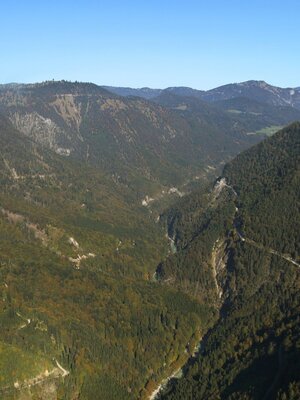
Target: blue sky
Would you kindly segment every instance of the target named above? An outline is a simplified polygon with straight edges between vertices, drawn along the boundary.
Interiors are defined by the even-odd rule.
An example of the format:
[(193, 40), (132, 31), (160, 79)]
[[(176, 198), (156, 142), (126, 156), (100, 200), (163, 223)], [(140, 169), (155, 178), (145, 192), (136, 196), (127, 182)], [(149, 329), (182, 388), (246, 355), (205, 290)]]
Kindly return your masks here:
[(300, 86), (300, 0), (197, 0), (178, 1), (174, 0), (100, 0), (96, 1), (88, 0), (38, 0), (2, 1), (0, 4), (1, 19), (0, 28), (0, 82), (34, 82), (52, 79), (62, 79), (94, 82), (107, 85), (141, 87), (189, 86), (200, 89), (208, 89), (227, 83), (256, 79), (265, 80), (272, 84), (285, 87)]

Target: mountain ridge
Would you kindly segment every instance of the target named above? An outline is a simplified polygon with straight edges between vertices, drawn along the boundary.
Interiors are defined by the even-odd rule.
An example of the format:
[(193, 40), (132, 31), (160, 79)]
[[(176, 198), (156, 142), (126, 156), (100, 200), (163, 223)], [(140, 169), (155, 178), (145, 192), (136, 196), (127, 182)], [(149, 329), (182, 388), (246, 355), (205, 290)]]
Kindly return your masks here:
[(245, 132), (240, 133), (233, 120), (223, 114), (224, 126), (216, 126), (212, 118), (206, 117), (206, 124), (199, 119), (189, 120), (183, 114), (162, 105), (139, 98), (126, 98), (115, 95), (96, 85), (88, 83), (50, 82), (0, 90), (0, 112), (8, 116), (15, 127), (26, 136), (63, 156), (67, 156), (100, 167), (108, 173), (117, 177), (126, 185), (136, 185), (138, 181), (144, 186), (178, 185), (198, 174), (206, 175), (205, 168), (212, 163), (214, 168), (242, 149), (261, 139), (260, 137), (248, 137)]
[[(204, 91), (187, 87), (171, 87), (163, 89), (153, 89), (153, 93), (150, 88), (151, 97), (147, 97), (150, 99), (162, 94), (164, 92), (171, 92), (178, 95), (191, 96), (210, 102), (212, 102), (231, 99), (235, 97), (248, 97), (255, 100), (259, 100), (268, 103), (266, 104), (281, 106), (288, 105), (300, 109), (300, 91), (298, 87), (292, 88), (282, 88), (268, 84), (264, 81), (249, 80), (244, 82), (227, 84), (222, 86)], [(107, 89), (126, 97), (127, 93), (123, 88), (106, 87)], [(132, 90), (132, 95), (143, 97), (143, 89), (129, 89)]]

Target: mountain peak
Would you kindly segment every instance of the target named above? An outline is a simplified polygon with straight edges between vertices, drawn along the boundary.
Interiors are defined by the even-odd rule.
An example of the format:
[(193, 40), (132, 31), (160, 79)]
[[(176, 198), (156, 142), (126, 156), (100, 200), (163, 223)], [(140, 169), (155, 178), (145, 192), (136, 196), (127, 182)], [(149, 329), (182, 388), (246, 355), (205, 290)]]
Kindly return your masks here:
[(269, 85), (266, 81), (262, 80), (250, 80), (243, 82), (239, 83), (239, 85), (248, 86), (254, 86), (264, 88), (272, 85)]

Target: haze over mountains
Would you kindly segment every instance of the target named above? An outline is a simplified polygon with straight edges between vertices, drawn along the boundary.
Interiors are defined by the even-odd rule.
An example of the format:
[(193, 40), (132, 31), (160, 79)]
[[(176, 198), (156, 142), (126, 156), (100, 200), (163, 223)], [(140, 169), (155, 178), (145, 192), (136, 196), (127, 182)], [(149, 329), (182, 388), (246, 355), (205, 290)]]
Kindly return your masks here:
[(200, 91), (188, 88), (170, 88), (163, 90), (101, 87), (91, 83), (46, 81), (41, 83), (0, 85), (0, 397), (6, 400), (102, 400), (191, 399), (298, 400), (300, 395), (299, 366), (299, 288), (300, 268), (299, 207), (300, 125), (300, 89), (278, 89), (258, 80), (228, 85), (208, 91)]

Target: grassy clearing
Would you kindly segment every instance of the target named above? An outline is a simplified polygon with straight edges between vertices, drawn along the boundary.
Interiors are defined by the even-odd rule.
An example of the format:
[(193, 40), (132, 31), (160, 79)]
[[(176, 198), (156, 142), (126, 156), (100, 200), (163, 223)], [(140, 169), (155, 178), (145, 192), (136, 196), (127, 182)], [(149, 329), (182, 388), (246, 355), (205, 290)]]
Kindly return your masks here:
[(259, 130), (255, 132), (256, 134), (261, 135), (271, 136), (284, 127), (280, 126), (273, 125), (273, 126), (266, 127)]

